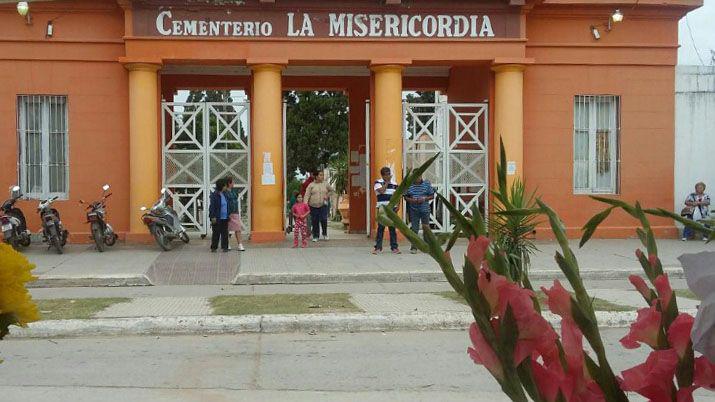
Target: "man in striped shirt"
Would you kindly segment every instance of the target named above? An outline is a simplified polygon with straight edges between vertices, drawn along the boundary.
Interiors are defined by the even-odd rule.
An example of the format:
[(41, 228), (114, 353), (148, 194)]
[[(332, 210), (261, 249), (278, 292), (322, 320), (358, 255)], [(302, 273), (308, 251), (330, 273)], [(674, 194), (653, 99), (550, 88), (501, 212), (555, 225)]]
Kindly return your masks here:
[[(423, 233), (425, 228), (429, 228), (431, 209), (430, 201), (434, 200), (435, 191), (430, 182), (425, 180), (420, 176), (414, 181), (405, 194), (405, 199), (408, 205), (408, 213), (410, 220), (412, 231), (419, 235), (420, 222), (422, 225)], [(413, 254), (417, 253), (417, 248), (412, 244), (410, 251)]]
[[(378, 212), (380, 207), (389, 203), (391, 198), (398, 186), (396, 182), (393, 178), (389, 167), (383, 167), (380, 172), (381, 174), (381, 179), (376, 180), (374, 184), (374, 189), (376, 196)], [(376, 238), (376, 243), (373, 252), (373, 254), (381, 253), (385, 227), (382, 223), (378, 223)], [(394, 227), (388, 227), (390, 242), (390, 247), (393, 254), (401, 254), (397, 242), (397, 235)]]

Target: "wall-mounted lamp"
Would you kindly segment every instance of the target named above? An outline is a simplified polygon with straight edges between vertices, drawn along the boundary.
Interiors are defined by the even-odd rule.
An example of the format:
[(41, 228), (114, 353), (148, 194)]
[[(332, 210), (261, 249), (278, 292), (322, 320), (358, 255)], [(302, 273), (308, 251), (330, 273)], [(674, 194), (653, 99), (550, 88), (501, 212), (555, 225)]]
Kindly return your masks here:
[(16, 6), (18, 14), (26, 19), (26, 24), (29, 25), (32, 23), (31, 18), (31, 16), (29, 12), (29, 5), (27, 1), (19, 1)]
[(599, 40), (601, 37), (598, 27), (601, 26), (605, 27), (606, 32), (610, 32), (613, 28), (613, 24), (623, 22), (624, 16), (620, 10), (621, 9), (616, 9), (606, 22), (597, 26), (592, 24), (590, 27), (591, 33), (595, 40)]
[(47, 38), (51, 38), (53, 35), (54, 28), (53, 27), (53, 21), (51, 20), (50, 19), (47, 23), (46, 32), (46, 36)]

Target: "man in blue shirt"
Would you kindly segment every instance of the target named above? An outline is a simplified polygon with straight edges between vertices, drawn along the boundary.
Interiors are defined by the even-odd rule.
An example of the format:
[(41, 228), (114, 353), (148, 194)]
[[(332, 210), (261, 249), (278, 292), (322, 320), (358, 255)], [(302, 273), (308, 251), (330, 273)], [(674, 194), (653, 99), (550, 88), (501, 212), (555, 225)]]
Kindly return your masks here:
[[(408, 213), (410, 218), (411, 228), (414, 233), (419, 235), (420, 222), (422, 225), (424, 233), (425, 228), (429, 228), (431, 209), (431, 202), (434, 198), (435, 191), (430, 182), (425, 180), (420, 176), (414, 181), (405, 194), (405, 199), (408, 205)], [(417, 248), (412, 244), (410, 251), (413, 254), (417, 253)]]
[[(389, 167), (383, 167), (380, 172), (381, 174), (381, 179), (376, 180), (374, 184), (374, 191), (376, 195), (378, 213), (380, 207), (388, 204), (391, 198), (398, 186), (397, 182), (393, 178)], [(381, 223), (378, 222), (376, 237), (376, 243), (374, 247), (373, 254), (377, 254), (382, 252), (382, 248), (385, 226)], [(392, 226), (388, 227), (390, 242), (390, 246), (392, 253), (397, 254), (401, 253), (398, 247), (396, 229)]]
[(224, 178), (217, 180), (215, 187), (215, 191), (210, 195), (209, 216), (212, 226), (211, 251), (216, 253), (219, 241), (220, 239), (222, 251), (226, 252), (229, 251), (228, 231), (229, 211), (229, 205), (228, 200), (224, 192), (227, 188), (227, 182)]

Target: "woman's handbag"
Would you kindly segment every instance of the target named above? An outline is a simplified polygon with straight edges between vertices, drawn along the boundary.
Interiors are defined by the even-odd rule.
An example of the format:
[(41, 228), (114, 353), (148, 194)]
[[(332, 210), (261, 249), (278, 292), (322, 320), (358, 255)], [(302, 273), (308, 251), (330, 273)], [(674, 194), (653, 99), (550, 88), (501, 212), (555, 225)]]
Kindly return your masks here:
[(689, 216), (693, 215), (694, 211), (694, 208), (690, 206), (687, 206), (683, 208), (680, 213), (681, 216)]

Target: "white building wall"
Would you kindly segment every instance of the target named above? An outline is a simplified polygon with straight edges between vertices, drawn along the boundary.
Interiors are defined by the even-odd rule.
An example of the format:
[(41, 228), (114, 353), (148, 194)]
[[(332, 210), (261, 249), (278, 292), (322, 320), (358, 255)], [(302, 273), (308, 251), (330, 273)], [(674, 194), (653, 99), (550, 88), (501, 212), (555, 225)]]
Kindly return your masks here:
[(675, 157), (674, 210), (677, 214), (684, 206), (685, 197), (694, 190), (695, 183), (702, 181), (707, 185), (706, 192), (715, 198), (715, 66), (676, 66), (675, 136)]

